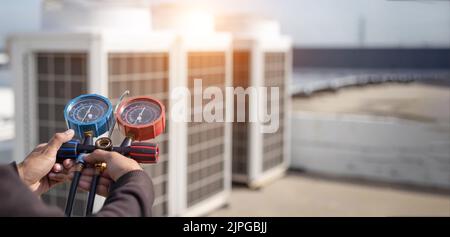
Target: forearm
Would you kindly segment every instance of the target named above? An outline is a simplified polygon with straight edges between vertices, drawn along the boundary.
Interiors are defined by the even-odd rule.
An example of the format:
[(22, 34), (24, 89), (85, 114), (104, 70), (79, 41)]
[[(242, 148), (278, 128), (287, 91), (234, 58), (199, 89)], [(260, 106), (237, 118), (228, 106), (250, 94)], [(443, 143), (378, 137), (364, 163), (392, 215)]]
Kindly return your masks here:
[(143, 217), (151, 216), (151, 209), (154, 199), (154, 194), (152, 181), (144, 171), (140, 170), (136, 170), (127, 173), (121, 177), (111, 186), (109, 195), (106, 199), (103, 208), (94, 216), (103, 217), (135, 216)]
[(64, 216), (62, 211), (55, 207), (48, 207), (23, 183), (18, 174), (15, 163), (8, 165), (0, 165), (0, 193), (3, 195), (0, 195), (0, 216)]

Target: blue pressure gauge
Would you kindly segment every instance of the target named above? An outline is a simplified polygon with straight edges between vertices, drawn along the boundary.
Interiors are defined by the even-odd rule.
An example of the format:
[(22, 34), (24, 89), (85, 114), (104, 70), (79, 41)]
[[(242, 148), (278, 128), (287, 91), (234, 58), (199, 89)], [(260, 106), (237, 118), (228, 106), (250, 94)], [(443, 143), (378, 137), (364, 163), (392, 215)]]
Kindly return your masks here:
[(110, 128), (113, 124), (114, 119), (112, 105), (108, 99), (100, 95), (94, 94), (84, 94), (86, 95), (81, 95), (73, 99), (65, 106), (64, 115), (68, 128), (75, 130), (75, 136), (80, 139), (84, 138), (86, 133), (91, 133), (92, 137), (97, 137), (110, 130)]

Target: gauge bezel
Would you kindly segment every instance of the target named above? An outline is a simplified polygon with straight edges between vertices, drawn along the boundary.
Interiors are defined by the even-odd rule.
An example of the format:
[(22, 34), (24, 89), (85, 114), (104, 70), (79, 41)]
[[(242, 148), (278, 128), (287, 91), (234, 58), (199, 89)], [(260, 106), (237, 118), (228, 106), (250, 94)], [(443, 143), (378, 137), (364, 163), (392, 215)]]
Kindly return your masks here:
[[(73, 99), (67, 103), (64, 109), (64, 115), (68, 128), (74, 129), (77, 137), (82, 138), (84, 133), (88, 130), (92, 130), (94, 137), (99, 136), (108, 131), (109, 127), (111, 124), (111, 119), (113, 119), (113, 107), (110, 101), (106, 97), (96, 94), (85, 94), (77, 97)], [(92, 99), (97, 100), (106, 104), (107, 105), (107, 109), (104, 114), (95, 120), (87, 122), (83, 122), (73, 119), (69, 114), (75, 104), (87, 99)]]
[[(158, 136), (164, 131), (165, 127), (165, 108), (163, 104), (158, 100), (148, 96), (138, 96), (136, 97), (132, 97), (121, 102), (116, 112), (115, 116), (118, 123), (119, 129), (125, 136), (131, 137), (135, 140), (142, 141), (152, 139)], [(159, 106), (161, 112), (157, 119), (154, 120), (150, 123), (138, 125), (129, 123), (122, 119), (122, 114), (127, 106), (135, 102), (140, 102), (140, 101), (153, 103)]]

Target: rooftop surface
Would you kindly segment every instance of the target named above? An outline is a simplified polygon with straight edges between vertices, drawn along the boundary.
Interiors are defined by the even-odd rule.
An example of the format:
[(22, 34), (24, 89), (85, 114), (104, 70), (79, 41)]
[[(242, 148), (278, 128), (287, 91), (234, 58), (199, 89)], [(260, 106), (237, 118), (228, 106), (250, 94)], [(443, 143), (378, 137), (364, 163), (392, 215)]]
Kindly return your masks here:
[[(421, 188), (412, 188), (404, 185), (372, 182), (359, 179), (326, 177), (291, 171), (284, 177), (258, 190), (250, 190), (243, 186), (234, 186), (232, 191), (229, 205), (210, 214), (210, 216), (450, 216), (450, 190), (440, 191)], [(384, 83), (372, 85), (342, 88), (334, 92), (325, 91), (317, 93), (310, 97), (295, 97), (292, 104), (294, 111), (304, 111), (316, 114), (351, 115), (358, 115), (376, 118), (389, 118), (398, 119), (402, 122), (407, 121), (426, 123), (440, 123), (440, 127), (450, 130), (450, 87), (441, 87), (418, 83), (401, 84), (397, 83)]]
[(293, 100), (293, 110), (298, 111), (305, 111), (318, 113), (347, 114), (376, 116), (391, 117), (422, 122), (426, 122), (444, 124), (450, 125), (450, 87), (442, 87), (418, 83), (401, 84), (393, 83), (387, 83), (376, 85), (370, 85), (362, 87), (355, 87), (343, 88), (335, 92), (323, 92), (313, 96), (297, 98)]
[(283, 178), (278, 180), (259, 190), (251, 190), (244, 187), (234, 187), (231, 196), (228, 206), (213, 212), (209, 216), (450, 216), (450, 194), (440, 194), (411, 189), (404, 189), (387, 185), (369, 185), (365, 183), (359, 183), (309, 176), (299, 172), (290, 172)]

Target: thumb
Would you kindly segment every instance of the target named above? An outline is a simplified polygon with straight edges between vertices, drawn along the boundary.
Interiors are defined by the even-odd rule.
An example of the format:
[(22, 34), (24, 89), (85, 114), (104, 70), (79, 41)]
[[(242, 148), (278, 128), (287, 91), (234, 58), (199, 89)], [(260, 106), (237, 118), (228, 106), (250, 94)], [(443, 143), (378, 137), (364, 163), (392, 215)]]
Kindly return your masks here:
[(61, 146), (64, 143), (69, 141), (73, 138), (74, 134), (74, 130), (70, 129), (62, 133), (56, 133), (49, 142), (45, 151), (45, 153), (52, 156), (56, 156), (56, 154), (58, 150)]
[(111, 158), (111, 152), (105, 151), (100, 149), (96, 149), (95, 151), (84, 157), (84, 161), (91, 164), (99, 163), (103, 162), (107, 163)]

